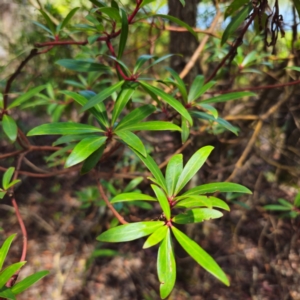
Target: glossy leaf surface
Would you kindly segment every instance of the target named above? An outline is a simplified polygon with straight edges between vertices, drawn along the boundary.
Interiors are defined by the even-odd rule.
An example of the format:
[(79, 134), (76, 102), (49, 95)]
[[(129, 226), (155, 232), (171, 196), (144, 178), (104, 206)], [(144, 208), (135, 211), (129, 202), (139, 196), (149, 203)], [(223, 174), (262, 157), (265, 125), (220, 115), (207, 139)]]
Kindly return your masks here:
[(139, 200), (148, 201), (157, 201), (157, 199), (151, 196), (144, 194), (132, 192), (130, 193), (123, 193), (116, 196), (111, 199), (111, 203), (125, 202), (130, 201), (141, 201)]
[(212, 209), (206, 208), (195, 208), (197, 209), (192, 209), (180, 214), (179, 214), (172, 218), (172, 222), (174, 222), (178, 224), (186, 224), (202, 222), (206, 220), (208, 220), (222, 217), (223, 215), (220, 211)]

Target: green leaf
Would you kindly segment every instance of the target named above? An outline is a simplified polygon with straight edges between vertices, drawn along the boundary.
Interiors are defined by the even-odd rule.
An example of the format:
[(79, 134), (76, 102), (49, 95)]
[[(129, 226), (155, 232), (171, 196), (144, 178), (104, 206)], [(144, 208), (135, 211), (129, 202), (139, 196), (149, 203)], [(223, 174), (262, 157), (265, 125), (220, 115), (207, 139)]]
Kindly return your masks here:
[(18, 128), (16, 124), (16, 123), (13, 118), (5, 114), (4, 114), (2, 118), (2, 122), (3, 130), (4, 132), (11, 142), (15, 142), (15, 141), (17, 137)]
[(154, 55), (150, 55), (144, 54), (146, 55), (142, 55), (138, 58), (134, 67), (133, 73), (136, 74), (137, 71), (148, 61), (153, 58), (154, 58)]
[(197, 75), (194, 80), (190, 88), (190, 90), (188, 96), (188, 103), (190, 103), (197, 99), (199, 97), (198, 94), (198, 93), (201, 89), (204, 83), (204, 76), (202, 75)]
[(224, 21), (228, 16), (232, 15), (243, 6), (249, 3), (249, 0), (235, 0), (230, 3), (230, 4), (227, 8), (224, 15)]
[(137, 177), (131, 180), (125, 188), (124, 190), (125, 194), (127, 192), (129, 192), (135, 189), (144, 179), (144, 177), (140, 176), (138, 177)]
[[(89, 109), (89, 112), (92, 113), (99, 122), (103, 129), (109, 127), (109, 125), (107, 117), (106, 109), (103, 103), (98, 103), (93, 107)], [(84, 96), (88, 94), (85, 93), (85, 91), (81, 91), (80, 94), (74, 92), (68, 91), (61, 91), (61, 93), (62, 93), (69, 96), (74, 99), (77, 103), (83, 106), (88, 103), (88, 99)], [(93, 99), (91, 98), (98, 96), (90, 93), (89, 95), (89, 99)]]
[(266, 205), (262, 207), (267, 210), (282, 211), (289, 211), (292, 209), (289, 207), (281, 205), (272, 204), (270, 205)]
[(2, 270), (3, 264), (4, 262), (10, 247), (12, 242), (16, 235), (17, 234), (12, 234), (5, 240), (1, 248), (0, 249), (0, 271)]
[(185, 0), (179, 0), (183, 7), (184, 5), (185, 7)]
[(143, 0), (141, 5), (140, 6), (141, 9), (142, 7), (151, 3), (157, 0)]
[(125, 131), (116, 131), (115, 134), (126, 144), (137, 151), (145, 157), (147, 156), (147, 153), (143, 143), (137, 135), (130, 131)]
[(22, 266), (26, 264), (26, 261), (22, 261), (24, 262), (19, 262), (11, 265), (7, 267), (3, 270), (0, 273), (0, 288), (2, 288), (7, 282)]
[(196, 39), (198, 42), (198, 37), (196, 33), (193, 29), (193, 28), (189, 26), (189, 25), (177, 18), (169, 15), (160, 14), (156, 14), (152, 16), (155, 17), (163, 17), (161, 18), (167, 19), (172, 22), (175, 23), (181, 27), (183, 27), (187, 29)]
[(45, 26), (42, 24), (36, 21), (31, 22), (36, 25), (46, 31), (52, 36), (53, 36), (53, 34), (50, 29)]
[(0, 190), (0, 199), (3, 199), (7, 192), (2, 190), (1, 188)]
[(223, 215), (220, 211), (212, 209), (206, 208), (196, 208), (187, 211), (183, 213), (179, 214), (174, 217), (173, 216), (172, 222), (174, 222), (178, 224), (186, 224), (202, 222), (206, 220), (208, 220), (222, 217)]
[[(291, 67), (286, 67), (286, 69), (288, 69), (300, 72), (300, 67), (294, 66), (289, 66)], [(300, 0), (299, 2), (299, 10), (300, 8)], [(296, 0), (294, 1), (299, 1), (297, 0)], [(299, 12), (298, 13), (299, 15)]]
[[(67, 144), (72, 142), (81, 140), (86, 137), (87, 137), (87, 134), (80, 134), (76, 135), (77, 134), (73, 135), (62, 136), (55, 141), (52, 145), (55, 146), (63, 144)], [(98, 135), (92, 134), (92, 136), (96, 137)]]
[(148, 69), (161, 62), (167, 59), (172, 56), (174, 56), (174, 54), (168, 54), (166, 55), (161, 57), (157, 59), (152, 63), (145, 68), (140, 72), (142, 72)]
[(171, 292), (175, 284), (176, 278), (176, 265), (174, 251), (171, 239), (170, 229), (168, 228), (167, 234), (161, 243), (159, 247), (158, 253), (157, 266), (158, 276), (160, 283), (160, 295), (162, 299), (166, 299)]
[(138, 152), (133, 149), (132, 149), (134, 152), (145, 165), (149, 170), (152, 174), (156, 180), (157, 184), (162, 187), (164, 191), (167, 191), (165, 179), (164, 178), (161, 171), (153, 159), (149, 154), (145, 157), (143, 156)]
[(181, 137), (182, 143), (185, 143), (187, 140), (189, 136), (190, 132), (190, 130), (189, 125), (187, 120), (182, 117), (181, 132)]
[(295, 208), (294, 207), (293, 204), (292, 204), (286, 200), (281, 198), (280, 199), (279, 197), (278, 202), (284, 206), (289, 207), (291, 209)]
[(103, 130), (94, 126), (78, 123), (64, 122), (61, 122), (57, 123), (53, 123), (43, 124), (39, 126), (34, 128), (27, 133), (28, 136), (41, 135), (69, 135), (89, 133), (98, 132), (104, 132)]
[(148, 237), (143, 246), (143, 249), (145, 249), (153, 246), (157, 244), (163, 240), (166, 236), (168, 228), (167, 226), (162, 226), (155, 231)]
[(191, 111), (191, 115), (196, 117), (200, 119), (201, 120), (207, 120), (209, 121), (218, 123), (220, 125), (230, 131), (236, 135), (238, 135), (239, 128), (232, 125), (232, 124), (225, 120), (219, 117), (217, 118), (209, 114), (203, 112), (195, 111)]
[(83, 60), (66, 59), (62, 59), (55, 62), (55, 63), (65, 68), (73, 71), (82, 72), (94, 72), (92, 71), (99, 72), (106, 72), (110, 71), (110, 67), (94, 62)]
[(176, 185), (175, 191), (175, 195), (177, 195), (191, 179), (199, 170), (203, 165), (214, 147), (210, 146), (207, 146), (200, 148), (190, 159), (185, 166), (180, 176)]
[(171, 216), (171, 212), (170, 205), (166, 196), (164, 192), (157, 186), (152, 184), (151, 186), (157, 198), (165, 216), (167, 220), (168, 221), (169, 221)]
[(44, 277), (49, 274), (49, 271), (41, 271), (27, 277), (21, 281), (15, 284), (11, 289), (14, 294), (17, 295), (19, 294), (28, 288), (32, 285), (40, 280)]
[(296, 196), (294, 200), (294, 204), (296, 207), (300, 207), (300, 191)]
[(20, 182), (22, 181), (20, 180), (12, 180), (14, 181), (10, 182), (7, 188), (9, 188), (15, 185)]
[(201, 207), (204, 206), (210, 208), (215, 207), (230, 211), (230, 209), (226, 202), (218, 198), (210, 196), (203, 196), (193, 195), (180, 201), (180, 196), (178, 200), (178, 201), (174, 207), (183, 208)]
[(103, 153), (105, 149), (105, 145), (103, 145), (93, 153), (85, 160), (83, 164), (80, 172), (81, 174), (85, 174), (92, 170), (97, 164), (102, 156)]
[(121, 21), (121, 17), (119, 13), (119, 10), (113, 7), (102, 7), (98, 9), (98, 11), (103, 13), (104, 14), (105, 14), (111, 19), (117, 22), (120, 21)]
[(178, 126), (170, 122), (160, 121), (151, 121), (147, 122), (144, 122), (128, 125), (124, 128), (124, 126), (122, 126), (123, 128), (120, 130), (118, 126), (115, 131), (116, 133), (124, 130), (129, 131), (137, 131), (141, 130), (156, 131), (162, 131), (166, 130), (175, 131), (181, 131), (181, 128)]
[(214, 183), (210, 183), (201, 185), (191, 189), (184, 193), (182, 196), (194, 195), (211, 193), (218, 192), (233, 192), (251, 194), (253, 193), (247, 188), (239, 184), (234, 183), (222, 182), (216, 182)]
[(144, 194), (132, 192), (130, 193), (123, 193), (116, 196), (112, 198), (110, 202), (113, 203), (123, 202), (134, 201), (141, 201), (139, 200), (148, 201), (157, 201), (157, 199), (151, 196)]
[(146, 221), (144, 222), (139, 222), (122, 225), (110, 229), (103, 233), (99, 236), (97, 238), (98, 241), (105, 242), (125, 242), (130, 241), (149, 235), (159, 228), (160, 227), (164, 226), (164, 222), (162, 221)]
[(5, 286), (1, 288), (0, 289), (0, 297), (4, 298), (5, 299), (9, 299), (16, 300), (16, 299), (10, 288), (6, 288)]
[(211, 81), (209, 82), (200, 88), (199, 90), (195, 91), (194, 95), (193, 96), (194, 100), (190, 100), (189, 103), (190, 103), (197, 99), (202, 95), (214, 85), (215, 85), (216, 82), (215, 81)]
[(193, 121), (190, 115), (184, 106), (177, 100), (168, 94), (161, 90), (146, 83), (141, 81), (141, 85), (145, 88), (146, 92), (148, 90), (154, 94), (160, 97), (172, 107), (180, 114), (192, 125), (193, 123)]
[(166, 170), (166, 174), (165, 174), (168, 196), (173, 196), (174, 194), (176, 185), (181, 174), (183, 169), (183, 158), (182, 154), (177, 154), (172, 157), (169, 161)]
[(180, 92), (185, 103), (187, 102), (187, 92), (185, 84), (178, 74), (178, 73), (174, 71), (174, 70), (170, 68), (166, 68), (172, 75), (178, 84), (178, 88)]
[(40, 11), (44, 18), (47, 24), (47, 25), (51, 31), (54, 36), (55, 34), (55, 26), (54, 24), (46, 12), (41, 9), (38, 11)]
[(213, 106), (206, 104), (202, 104), (201, 102), (201, 105), (199, 105), (201, 108), (211, 113), (214, 118), (217, 119), (218, 117), (218, 112)]
[(120, 9), (121, 15), (121, 25), (122, 23), (121, 32), (119, 43), (119, 49), (117, 58), (120, 59), (121, 59), (123, 53), (126, 46), (127, 39), (128, 35), (128, 21), (126, 13), (123, 9)]
[(238, 99), (243, 97), (250, 96), (256, 96), (256, 94), (251, 92), (233, 92), (235, 93), (231, 93), (225, 94), (208, 99), (199, 102), (200, 105), (207, 103), (208, 104), (212, 103), (216, 103), (225, 102)]
[(62, 23), (61, 22), (60, 30), (61, 30), (67, 25), (74, 15), (79, 8), (80, 7), (76, 7), (72, 9), (67, 15), (64, 19)]
[(29, 90), (25, 93), (16, 99), (9, 105), (8, 104), (8, 109), (10, 109), (14, 107), (18, 106), (28, 100), (32, 98), (32, 97), (40, 92), (46, 88), (46, 85), (42, 85), (40, 86), (39, 86)]
[(201, 266), (210, 273), (226, 285), (229, 286), (229, 281), (222, 269), (219, 266), (211, 256), (205, 251), (195, 242), (183, 233), (173, 226), (171, 229), (175, 237), (184, 250)]
[(124, 81), (120, 81), (115, 84), (108, 87), (109, 88), (104, 89), (99, 93), (93, 97), (89, 99), (89, 101), (82, 107), (81, 111), (85, 111), (91, 108), (107, 99), (109, 97), (123, 85)]
[(252, 9), (252, 3), (250, 3), (242, 9), (237, 13), (235, 17), (233, 17), (231, 21), (224, 31), (222, 37), (221, 42), (221, 46), (225, 43), (227, 42), (228, 38), (234, 34), (238, 28), (244, 21), (249, 14)]
[(94, 152), (102, 146), (106, 142), (107, 138), (108, 137), (87, 137), (79, 142), (75, 147), (68, 158), (65, 164), (65, 168), (70, 167), (81, 162), (91, 155)]
[[(11, 180), (14, 173), (15, 169), (14, 167), (10, 167), (10, 168), (6, 170), (3, 176), (2, 181), (2, 185), (5, 191), (6, 190), (9, 188), (9, 184)], [(1, 267), (0, 269), (1, 271)]]
[(111, 125), (113, 126), (115, 123), (118, 117), (123, 110), (126, 105), (131, 98), (137, 86), (129, 84), (125, 84), (127, 85), (123, 86), (121, 91), (119, 94), (114, 107), (112, 114), (112, 118)]

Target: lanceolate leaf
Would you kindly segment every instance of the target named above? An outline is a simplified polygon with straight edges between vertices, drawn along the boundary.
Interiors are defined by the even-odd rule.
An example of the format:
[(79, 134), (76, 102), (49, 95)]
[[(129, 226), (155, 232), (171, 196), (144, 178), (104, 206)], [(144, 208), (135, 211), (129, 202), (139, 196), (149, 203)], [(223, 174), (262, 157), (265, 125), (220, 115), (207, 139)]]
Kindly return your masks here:
[(142, 55), (138, 58), (133, 71), (134, 74), (148, 61), (153, 58), (155, 57), (152, 55)]
[(116, 133), (124, 130), (128, 131), (128, 130), (132, 131), (145, 130), (152, 131), (150, 130), (157, 131), (162, 131), (166, 130), (175, 131), (181, 131), (181, 128), (173, 123), (161, 121), (151, 121), (147, 122), (143, 122), (129, 125), (127, 125), (124, 129), (120, 130), (118, 126), (116, 129)]
[(167, 198), (165, 194), (159, 187), (155, 185), (151, 185), (152, 188), (155, 193), (158, 200), (165, 216), (167, 220), (171, 220), (170, 219), (171, 214), (170, 205)]
[(103, 145), (99, 148), (86, 159), (83, 164), (80, 173), (83, 174), (87, 173), (90, 171), (96, 166), (100, 159), (105, 149), (105, 145)]
[(222, 217), (223, 215), (220, 211), (212, 209), (206, 208), (195, 208), (197, 209), (192, 209), (185, 212), (177, 215), (173, 217), (172, 221), (178, 224), (185, 224), (203, 222), (204, 220), (208, 220)]
[(12, 234), (14, 235), (9, 236), (4, 242), (1, 248), (0, 249), (0, 272), (2, 269), (2, 267), (8, 252), (12, 242), (16, 235), (17, 234)]
[(124, 189), (124, 193), (129, 192), (135, 189), (144, 179), (144, 177), (140, 176), (138, 177), (137, 177), (131, 180)]
[(227, 27), (226, 28), (222, 36), (221, 43), (222, 46), (228, 39), (238, 28), (244, 21), (249, 14), (252, 8), (252, 4), (251, 3), (246, 6), (239, 12), (237, 13), (235, 17), (233, 17), (231, 21)]
[(20, 294), (22, 292), (41, 279), (45, 276), (49, 274), (49, 271), (41, 271), (27, 277), (21, 281), (17, 283), (11, 288), (12, 292), (16, 295)]
[(162, 187), (165, 192), (167, 192), (166, 183), (162, 173), (153, 159), (150, 155), (147, 155), (147, 157), (142, 156), (141, 154), (134, 149), (132, 149), (134, 152), (140, 159), (142, 161), (152, 174), (156, 180), (157, 184)]
[[(103, 110), (100, 109), (100, 104), (99, 104), (89, 109), (89, 112), (93, 114), (103, 129), (104, 129), (110, 126), (107, 120), (107, 115), (105, 110), (104, 112), (105, 106)], [(60, 92), (68, 96), (69, 96), (82, 106), (84, 106), (88, 101), (88, 100), (84, 95), (69, 91), (62, 91)], [(90, 99), (94, 97), (90, 95)], [(82, 90), (81, 94), (83, 92)]]
[(201, 89), (196, 90), (193, 96), (193, 100), (188, 101), (190, 102), (194, 102), (192, 101), (196, 100), (208, 90), (214, 85), (215, 85), (216, 82), (215, 81), (211, 81), (209, 82), (200, 88)]
[(232, 15), (243, 6), (244, 6), (244, 5), (249, 3), (249, 0), (236, 0), (232, 1), (230, 5), (227, 8), (224, 15), (224, 19), (225, 19), (229, 16)]
[(296, 196), (294, 200), (294, 204), (296, 207), (300, 207), (300, 191)]
[[(9, 184), (11, 180), (14, 173), (15, 169), (14, 167), (9, 167), (11, 168), (7, 169), (3, 176), (2, 181), (2, 185), (5, 190), (7, 190), (9, 188)], [(0, 269), (1, 271), (1, 267)]]
[(81, 162), (91, 155), (94, 152), (102, 146), (105, 142), (107, 138), (108, 137), (89, 137), (84, 139), (77, 144), (68, 158), (65, 164), (65, 167), (70, 167), (76, 164)]
[(143, 249), (151, 247), (157, 244), (163, 240), (166, 236), (168, 229), (169, 231), (168, 226), (163, 226), (159, 228), (148, 237), (143, 246)]
[(177, 24), (178, 25), (187, 29), (196, 39), (197, 41), (198, 39), (198, 37), (196, 33), (193, 29), (193, 28), (189, 26), (189, 25), (175, 17), (168, 15), (161, 14), (157, 14), (155, 15), (153, 16), (156, 17), (154, 16), (161, 17), (167, 19), (172, 22)]
[(190, 180), (199, 170), (205, 162), (209, 155), (213, 149), (213, 147), (211, 146), (205, 146), (198, 150), (190, 159), (185, 166), (180, 176), (176, 185), (175, 191), (175, 195), (177, 195), (184, 187)]
[(281, 211), (289, 211), (292, 209), (290, 208), (289, 207), (277, 204), (272, 204), (270, 205), (266, 205), (265, 204), (264, 209), (268, 210)]
[(161, 62), (162, 61), (163, 61), (170, 57), (174, 55), (175, 54), (168, 54), (164, 56), (157, 59), (152, 63), (142, 70), (143, 71), (147, 70), (148, 69)]
[(16, 140), (17, 136), (18, 129), (15, 121), (13, 118), (5, 114), (4, 114), (2, 118), (2, 124), (3, 130), (10, 141), (14, 142)]
[(70, 70), (80, 72), (99, 72), (101, 71), (106, 72), (110, 71), (110, 67), (100, 64), (95, 62), (82, 60), (66, 59), (63, 59), (56, 61), (56, 65), (57, 64)]
[(178, 74), (174, 70), (170, 68), (166, 68), (172, 75), (175, 79), (178, 84), (178, 88), (182, 96), (185, 103), (187, 102), (187, 91), (185, 85), (185, 84)]
[(200, 102), (199, 103), (199, 104), (203, 104), (208, 103), (206, 104), (213, 103), (225, 102), (227, 101), (234, 100), (247, 96), (254, 96), (257, 94), (250, 92), (233, 92), (235, 93), (231, 93), (225, 94), (208, 99), (204, 100)]
[(176, 203), (175, 207), (182, 208), (202, 207), (204, 206), (210, 208), (215, 207), (223, 209), (229, 211), (230, 209), (226, 202), (218, 198), (210, 196), (206, 196), (200, 195), (201, 196), (195, 195), (188, 196), (189, 197), (179, 201)]
[(181, 135), (182, 143), (185, 143), (187, 140), (189, 136), (190, 132), (189, 124), (188, 124), (187, 120), (186, 120), (182, 117), (181, 131)]
[(41, 125), (29, 131), (27, 135), (29, 136), (40, 135), (59, 135), (80, 134), (98, 132), (104, 132), (102, 129), (89, 125), (78, 123), (65, 122), (61, 122), (59, 123), (50, 123)]
[(46, 85), (42, 85), (31, 89), (22, 95), (20, 96), (11, 103), (8, 107), (8, 109), (10, 109), (12, 108), (20, 105), (31, 98), (35, 95), (37, 94), (46, 88)]
[(12, 292), (10, 288), (6, 288), (5, 286), (1, 288), (0, 289), (0, 297), (4, 298), (5, 299), (16, 300), (16, 298), (14, 294)]
[(133, 125), (144, 119), (150, 115), (154, 112), (156, 108), (152, 105), (145, 105), (135, 109), (125, 116), (119, 123), (116, 127), (115, 130), (116, 131), (124, 129), (127, 130), (127, 126)]
[(214, 276), (226, 285), (229, 286), (229, 281), (222, 269), (219, 266), (211, 256), (205, 251), (195, 242), (183, 233), (173, 226), (172, 231), (175, 237), (179, 243), (183, 248), (197, 263)]
[(188, 95), (188, 101), (189, 103), (192, 102), (198, 98), (198, 93), (201, 89), (204, 83), (204, 76), (202, 75), (197, 75), (192, 84)]
[(176, 278), (176, 265), (174, 251), (171, 239), (170, 229), (168, 227), (167, 234), (159, 246), (157, 264), (158, 276), (160, 283), (160, 295), (162, 299), (166, 299), (171, 292), (175, 284)]
[(205, 110), (211, 113), (211, 114), (216, 120), (218, 117), (218, 112), (213, 106), (206, 104), (202, 104), (201, 102), (201, 106), (199, 103), (199, 107), (200, 107)]
[(216, 182), (214, 183), (210, 183), (201, 185), (191, 189), (184, 193), (182, 196), (204, 194), (218, 192), (233, 192), (251, 194), (253, 193), (247, 188), (239, 184), (234, 183), (220, 182)]
[(177, 100), (170, 95), (159, 89), (148, 84), (144, 82), (140, 82), (143, 87), (144, 87), (147, 92), (148, 90), (154, 94), (160, 97), (172, 107), (180, 114), (192, 125), (193, 123), (193, 121), (190, 115), (184, 106)]
[(80, 7), (76, 7), (70, 11), (61, 24), (60, 29), (61, 30), (67, 25), (74, 15), (79, 8)]
[(130, 131), (125, 131), (119, 131), (115, 132), (118, 137), (126, 144), (137, 151), (145, 157), (147, 156), (147, 153), (143, 143), (142, 142), (137, 135)]
[(127, 39), (128, 35), (128, 21), (126, 13), (123, 9), (120, 9), (121, 17), (121, 25), (122, 23), (120, 39), (119, 44), (118, 59), (121, 59), (123, 53), (126, 46)]
[(219, 117), (217, 118), (209, 114), (203, 112), (195, 111), (191, 111), (191, 115), (203, 120), (206, 120), (218, 123), (220, 125), (228, 130), (232, 132), (236, 135), (238, 135), (239, 128), (232, 125), (232, 124), (225, 120)]
[(51, 31), (54, 36), (55, 33), (55, 26), (54, 24), (46, 12), (41, 9), (40, 10), (40, 11), (44, 18), (47, 24), (47, 25)]
[(26, 261), (22, 261), (24, 262), (19, 262), (11, 265), (7, 267), (3, 270), (1, 271), (0, 276), (0, 288), (2, 288), (7, 282), (22, 266), (26, 264)]
[(105, 89), (101, 90), (98, 94), (91, 98), (89, 100), (82, 108), (81, 111), (83, 111), (88, 110), (88, 109), (93, 107), (97, 104), (102, 102), (112, 95), (116, 90), (117, 90), (123, 85), (124, 81), (120, 81), (115, 84)]
[(136, 85), (126, 84), (126, 86), (123, 86), (121, 92), (120, 92), (115, 104), (112, 114), (112, 118), (111, 125), (113, 126), (115, 123), (118, 117), (128, 102), (132, 96), (137, 86)]
[(116, 196), (111, 199), (111, 203), (125, 202), (132, 201), (141, 201), (139, 200), (148, 201), (157, 201), (157, 199), (151, 196), (144, 194), (132, 192), (130, 193), (123, 193)]
[(182, 154), (177, 154), (172, 157), (169, 161), (166, 169), (166, 173), (165, 176), (168, 194), (168, 196), (172, 196), (174, 195), (175, 187), (183, 169), (183, 159)]
[(160, 227), (164, 226), (164, 222), (162, 221), (147, 221), (143, 222), (139, 222), (122, 225), (112, 228), (103, 233), (99, 236), (97, 238), (98, 241), (105, 242), (122, 242), (131, 241), (148, 235), (152, 233), (158, 229)]

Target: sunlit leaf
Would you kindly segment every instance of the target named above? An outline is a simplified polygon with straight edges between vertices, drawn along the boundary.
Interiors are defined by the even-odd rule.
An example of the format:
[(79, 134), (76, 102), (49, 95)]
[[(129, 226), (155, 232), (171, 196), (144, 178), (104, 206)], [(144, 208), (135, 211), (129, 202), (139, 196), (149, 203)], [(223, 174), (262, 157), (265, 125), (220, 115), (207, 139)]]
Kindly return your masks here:
[(15, 142), (16, 138), (17, 138), (18, 128), (14, 119), (8, 115), (4, 114), (2, 118), (2, 124), (3, 130), (4, 132), (11, 142)]
[(227, 277), (223, 271), (211, 256), (205, 251), (194, 241), (190, 239), (190, 238), (173, 226), (171, 228), (174, 235), (177, 240), (182, 247), (197, 263), (214, 276), (226, 285), (229, 286), (229, 281)]
[(168, 196), (173, 196), (174, 194), (175, 188), (183, 169), (183, 158), (182, 154), (177, 154), (172, 157), (169, 161), (166, 169), (166, 173), (165, 176), (168, 194)]
[(201, 148), (195, 153), (193, 155), (187, 163), (184, 168), (180, 176), (176, 185), (175, 191), (175, 195), (177, 195), (191, 179), (199, 170), (203, 165), (214, 147), (210, 146), (206, 146)]
[(118, 126), (115, 131), (116, 133), (124, 130), (128, 131), (137, 131), (141, 130), (156, 131), (162, 131), (166, 130), (175, 131), (181, 131), (181, 128), (178, 126), (170, 122), (162, 121), (150, 121), (146, 122), (142, 122), (133, 124), (132, 122), (129, 126), (129, 123), (124, 129), (124, 126), (121, 127), (123, 127), (121, 131)]
[(72, 9), (67, 15), (64, 19), (62, 23), (61, 22), (60, 30), (61, 30), (67, 25), (74, 15), (79, 8), (80, 7), (76, 7)]
[(178, 224), (185, 224), (203, 222), (203, 221), (222, 217), (223, 215), (220, 211), (212, 209), (206, 208), (196, 208), (187, 211), (183, 213), (179, 214), (172, 218), (172, 222), (174, 222)]
[(125, 192), (123, 193), (129, 192), (136, 188), (144, 179), (144, 177), (140, 176), (138, 177), (137, 177), (131, 180), (128, 184), (123, 191)]
[(171, 292), (175, 284), (176, 278), (176, 265), (174, 251), (171, 238), (170, 229), (168, 228), (167, 234), (159, 246), (157, 264), (158, 276), (160, 283), (160, 295), (162, 299), (166, 299)]
[(58, 123), (53, 123), (43, 124), (34, 128), (27, 133), (28, 136), (41, 135), (69, 135), (89, 133), (98, 132), (104, 132), (103, 130), (94, 126), (78, 123), (64, 122), (60, 122)]
[(132, 201), (141, 201), (139, 200), (148, 201), (157, 201), (157, 199), (151, 196), (144, 194), (132, 192), (130, 193), (125, 193), (119, 194), (111, 199), (111, 203), (125, 202)]
[(170, 220), (171, 214), (170, 204), (169, 203), (167, 198), (165, 194), (159, 187), (155, 185), (151, 185), (152, 188), (157, 198), (165, 216), (167, 220)]
[[(2, 180), (2, 185), (5, 190), (7, 190), (9, 188), (9, 184), (11, 180), (14, 173), (15, 169), (14, 167), (11, 167), (7, 169), (4, 174)], [(1, 271), (1, 267), (0, 269)]]
[(149, 235), (155, 231), (160, 227), (164, 226), (164, 222), (162, 221), (146, 221), (144, 222), (139, 222), (122, 225), (112, 228), (106, 231), (99, 236), (97, 238), (98, 241), (105, 242), (123, 242), (130, 241)]
[(17, 295), (19, 294), (28, 288), (32, 285), (40, 280), (44, 277), (49, 274), (49, 271), (41, 271), (27, 277), (14, 285), (11, 289), (14, 294)]
[(16, 236), (16, 234), (12, 234), (6, 239), (0, 249), (0, 271), (2, 270), (3, 264), (4, 262), (10, 247), (13, 240)]
[(143, 249), (145, 249), (153, 246), (157, 244), (163, 240), (166, 236), (168, 230), (168, 226), (162, 226), (155, 231), (148, 237), (143, 246)]
[(70, 167), (81, 162), (91, 155), (94, 152), (102, 146), (106, 142), (107, 138), (108, 137), (87, 137), (80, 141), (74, 148), (67, 160), (65, 164), (65, 168)]
[(22, 261), (22, 262), (15, 263), (7, 267), (3, 270), (0, 273), (0, 288), (2, 288), (7, 282), (22, 266), (26, 264), (26, 261)]
[(115, 132), (118, 137), (126, 144), (137, 151), (145, 157), (147, 156), (147, 153), (143, 143), (137, 135), (130, 131), (126, 131), (124, 130), (122, 131), (117, 131)]
[(85, 174), (91, 171), (97, 164), (102, 156), (103, 153), (105, 149), (105, 145), (103, 145), (94, 152), (85, 160), (83, 164), (80, 172), (81, 174)]
[(197, 75), (194, 80), (190, 88), (190, 90), (188, 96), (188, 101), (189, 103), (194, 101), (195, 100), (199, 97), (198, 94), (202, 87), (204, 83), (204, 76), (202, 75)]

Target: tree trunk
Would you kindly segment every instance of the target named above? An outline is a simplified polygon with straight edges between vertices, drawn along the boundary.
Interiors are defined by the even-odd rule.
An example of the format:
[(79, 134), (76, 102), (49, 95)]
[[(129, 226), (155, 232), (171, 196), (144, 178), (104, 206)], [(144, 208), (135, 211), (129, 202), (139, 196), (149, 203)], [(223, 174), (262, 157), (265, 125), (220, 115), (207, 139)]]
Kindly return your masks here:
[[(196, 49), (198, 44), (195, 38), (191, 33), (187, 32), (179, 32), (171, 31), (170, 36), (169, 51), (173, 54), (181, 54), (183, 57), (176, 55), (171, 58), (170, 67), (176, 71), (176, 72), (180, 73), (188, 62)], [(197, 6), (200, 1), (198, 0), (187, 0), (184, 8), (179, 0), (168, 0), (169, 11), (169, 15), (173, 16), (181, 20), (191, 26), (196, 28), (197, 10)], [(198, 63), (193, 68), (185, 78), (184, 81), (188, 84), (190, 84), (196, 75), (200, 73), (200, 68)]]

